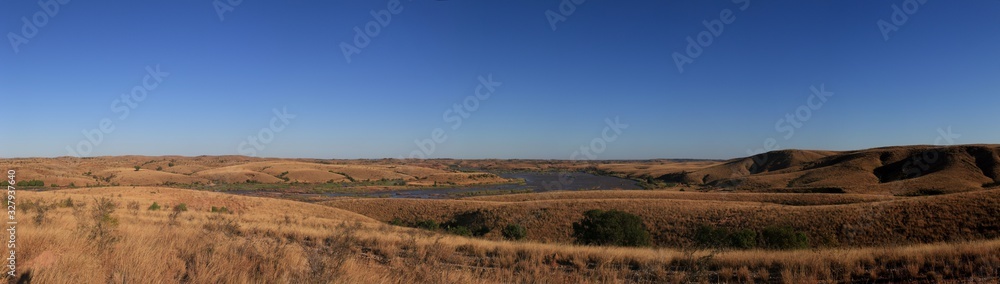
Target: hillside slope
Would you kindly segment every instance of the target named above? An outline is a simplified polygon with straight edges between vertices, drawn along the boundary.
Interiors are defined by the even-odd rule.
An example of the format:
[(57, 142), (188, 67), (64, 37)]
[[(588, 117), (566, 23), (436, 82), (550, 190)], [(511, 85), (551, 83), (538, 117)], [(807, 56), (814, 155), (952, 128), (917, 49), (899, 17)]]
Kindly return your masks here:
[(749, 157), (730, 160), (723, 163), (695, 170), (674, 172), (655, 177), (662, 180), (740, 191), (775, 192), (875, 193), (901, 195), (922, 195), (961, 192), (994, 187), (1000, 179), (1000, 145), (961, 145), (957, 146), (900, 146), (841, 152), (793, 150), (774, 151)]
[(684, 247), (690, 245), (696, 229), (702, 225), (713, 225), (733, 230), (744, 229), (759, 230), (769, 226), (788, 226), (806, 233), (812, 245), (817, 247), (862, 246), (875, 246), (1000, 238), (1000, 188), (944, 195), (883, 199), (871, 197), (822, 194), (745, 194), (688, 192), (656, 194), (633, 194), (628, 191), (595, 191), (538, 193), (510, 196), (482, 197), (466, 200), (380, 199), (347, 198), (325, 202), (321, 204), (359, 213), (384, 222), (397, 218), (408, 223), (429, 219), (442, 223), (473, 216), (491, 228), (486, 238), (501, 239), (501, 229), (509, 223), (526, 226), (528, 239), (545, 242), (571, 243), (572, 222), (580, 221), (584, 212), (593, 209), (625, 211), (641, 216), (652, 235), (656, 245), (668, 247)]

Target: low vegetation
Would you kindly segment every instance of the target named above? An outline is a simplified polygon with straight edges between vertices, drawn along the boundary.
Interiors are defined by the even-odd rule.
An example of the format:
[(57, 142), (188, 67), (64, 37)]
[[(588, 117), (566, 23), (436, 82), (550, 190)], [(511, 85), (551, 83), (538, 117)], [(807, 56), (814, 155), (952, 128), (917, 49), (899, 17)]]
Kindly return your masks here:
[(642, 220), (639, 216), (616, 210), (604, 211), (595, 209), (584, 212), (584, 218), (580, 221), (573, 224), (573, 235), (577, 243), (589, 245), (616, 246), (633, 246), (638, 247), (651, 245), (651, 238), (649, 233)]
[[(16, 186), (25, 187), (40, 187), (45, 186), (45, 183), (41, 180), (24, 180), (22, 181), (18, 181), (16, 182)], [(5, 187), (10, 185), (10, 183), (6, 180), (2, 180), (4, 181), (0, 181), (0, 186), (4, 186)]]
[[(33, 283), (141, 283), (153, 278), (168, 282), (212, 283), (231, 282), (287, 283), (291, 282), (402, 283), (509, 283), (514, 282), (579, 283), (635, 282), (650, 283), (732, 282), (757, 283), (852, 282), (856, 283), (891, 282), (991, 281), (1000, 275), (1000, 240), (958, 242), (872, 248), (847, 248), (779, 251), (743, 250), (699, 250), (687, 251), (659, 248), (599, 247), (531, 242), (499, 242), (387, 225), (334, 208), (281, 200), (243, 197), (193, 191), (128, 187), (70, 190), (59, 192), (24, 192), (22, 198), (47, 205), (68, 198), (87, 201), (70, 207), (55, 206), (47, 215), (54, 217), (42, 224), (23, 223), (18, 251), (26, 262), (18, 278), (30, 273)], [(130, 216), (100, 204), (151, 203), (153, 198), (172, 205), (186, 203), (190, 210), (173, 225), (169, 225), (169, 212), (147, 210)], [(105, 226), (116, 239), (100, 247), (98, 239), (82, 238), (72, 229), (81, 223), (89, 227), (97, 220), (117, 220), (117, 226)], [(244, 215), (214, 214), (207, 209), (218, 204), (243, 208)], [(115, 194), (103, 201), (94, 197)]]
[(527, 229), (521, 225), (515, 224), (509, 224), (503, 228), (502, 233), (504, 237), (509, 240), (521, 240), (525, 238), (527, 234)]
[[(997, 146), (943, 147), (944, 163), (921, 175), (900, 175), (907, 159), (931, 147), (917, 146), (904, 149), (893, 147), (851, 152), (786, 150), (770, 153), (773, 162), (759, 164), (748, 158), (725, 161), (605, 161), (457, 160), (443, 159), (388, 161), (277, 160), (246, 157), (140, 157), (69, 159), (17, 159), (19, 184), (30, 189), (18, 192), (18, 274), (5, 280), (17, 283), (501, 283), (883, 283), (997, 282), (1000, 275), (1000, 192), (996, 182)], [(591, 172), (636, 180), (649, 190), (620, 190), (560, 192), (471, 192), (445, 200), (341, 197), (324, 192), (378, 194), (381, 190), (507, 182), (485, 171)], [(48, 171), (31, 172), (34, 166), (46, 161)], [(130, 186), (150, 182), (171, 187)], [(129, 186), (95, 187), (121, 183)], [(210, 191), (237, 191), (229, 195)]]
[(735, 249), (750, 249), (759, 248), (779, 250), (796, 249), (808, 248), (810, 244), (808, 237), (804, 233), (796, 231), (789, 227), (769, 226), (759, 230), (747, 229), (732, 230), (725, 228), (719, 228), (709, 225), (701, 225), (692, 238), (699, 248), (714, 249), (730, 248)]

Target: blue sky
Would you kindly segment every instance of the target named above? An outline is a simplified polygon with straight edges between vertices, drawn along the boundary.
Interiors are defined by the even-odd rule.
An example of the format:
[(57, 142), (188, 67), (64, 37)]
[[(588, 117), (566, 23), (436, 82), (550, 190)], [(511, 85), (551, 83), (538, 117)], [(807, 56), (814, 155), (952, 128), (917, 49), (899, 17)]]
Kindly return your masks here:
[[(596, 159), (725, 158), (744, 156), (773, 138), (777, 148), (850, 150), (891, 145), (1000, 143), (1000, 16), (1000, 1), (770, 1), (585, 1), (566, 14), (568, 1), (402, 1), (390, 12), (390, 1), (244, 1), (232, 7), (224, 0), (222, 18), (212, 1), (70, 1), (53, 12), (54, 0), (44, 9), (34, 1), (0, 1), (0, 28), (6, 43), (0, 46), (0, 103), (6, 135), (0, 141), (1, 157), (30, 157), (124, 155), (211, 155), (246, 154), (270, 157), (365, 158), (420, 156), (436, 158), (529, 158), (568, 159), (583, 146)], [(702, 23), (720, 21), (722, 11), (730, 11), (721, 31), (679, 72), (674, 53), (687, 56), (688, 38), (712, 32)], [(789, 135), (787, 115), (808, 107), (813, 87), (834, 93)], [(355, 44), (355, 26), (362, 30), (372, 21), (379, 32), (347, 62), (341, 44)], [(456, 112), (445, 112), (468, 99), (476, 105), (455, 129)], [(907, 18), (885, 37), (877, 22), (893, 23), (894, 4)], [(482, 76), (498, 84), (486, 100), (474, 97)], [(120, 100), (137, 86), (148, 94), (132, 108)], [(629, 125), (608, 138), (606, 119)], [(144, 78), (158, 66), (168, 76), (145, 80), (150, 89), (143, 87)], [(371, 12), (392, 15), (386, 25), (379, 24)], [(552, 29), (551, 14), (562, 16)], [(114, 128), (101, 132), (104, 119)], [(939, 139), (950, 126), (953, 136)], [(280, 120), (274, 110), (288, 112)]]

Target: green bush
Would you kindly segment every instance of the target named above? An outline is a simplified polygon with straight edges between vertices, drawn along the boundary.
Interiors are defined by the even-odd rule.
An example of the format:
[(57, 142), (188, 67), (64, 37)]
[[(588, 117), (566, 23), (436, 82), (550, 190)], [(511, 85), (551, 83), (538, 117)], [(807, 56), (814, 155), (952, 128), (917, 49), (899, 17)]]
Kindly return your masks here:
[(770, 249), (794, 249), (807, 248), (809, 245), (808, 237), (803, 233), (794, 231), (791, 227), (780, 227), (772, 226), (764, 229), (761, 234), (763, 246)]
[(729, 241), (729, 245), (734, 248), (741, 249), (750, 249), (754, 248), (757, 244), (757, 234), (754, 230), (747, 229), (737, 231), (733, 232), (728, 236)]
[(527, 233), (526, 228), (518, 224), (509, 224), (502, 229), (502, 234), (506, 239), (513, 240), (520, 240), (525, 238)]
[(697, 246), (704, 248), (723, 248), (728, 247), (740, 249), (750, 249), (757, 246), (757, 231), (746, 229), (735, 231), (731, 231), (725, 228), (718, 228), (708, 225), (701, 225), (696, 231), (693, 239)]
[(477, 210), (473, 211), (468, 211), (456, 215), (449, 221), (442, 225), (446, 227), (464, 227), (471, 232), (471, 235), (476, 236), (482, 236), (490, 232), (491, 230), (489, 226), (487, 226), (487, 221), (486, 212), (482, 210)]
[[(40, 180), (28, 180), (24, 181), (20, 181), (15, 184), (19, 186), (30, 187), (39, 187), (44, 186), (44, 182)], [(7, 186), (11, 185), (5, 180), (1, 182), (0, 181), (0, 186)]]
[(178, 212), (183, 212), (188, 210), (186, 205), (185, 203), (181, 203), (175, 206), (174, 205), (173, 211)]
[(137, 165), (138, 166), (134, 166), (135, 171), (139, 171), (141, 168), (141, 167)]
[(428, 219), (429, 220), (421, 220), (416, 222), (416, 227), (428, 230), (436, 230), (439, 228), (439, 224), (436, 221)]
[(99, 200), (95, 200), (95, 205), (91, 213), (93, 223), (89, 224), (89, 239), (94, 240), (98, 240), (102, 246), (107, 244), (117, 239), (115, 236), (115, 229), (118, 225), (118, 220), (112, 215), (118, 205), (111, 200), (113, 199), (101, 197)]
[(708, 248), (718, 248), (728, 246), (730, 233), (729, 233), (728, 229), (722, 228), (718, 228), (708, 225), (700, 225), (695, 233), (694, 240), (699, 247)]
[(156, 202), (155, 202), (147, 209), (151, 211), (156, 211), (161, 209), (161, 206)]
[(462, 236), (466, 236), (468, 237), (473, 235), (473, 232), (468, 229), (467, 227), (463, 226), (457, 226), (453, 227), (449, 227), (447, 230), (449, 233)]
[(630, 246), (647, 246), (651, 245), (651, 238), (647, 229), (639, 216), (624, 212), (615, 210), (605, 211), (595, 209), (585, 212), (582, 220), (573, 224), (573, 235), (580, 244)]
[(391, 224), (389, 225), (400, 226), (405, 226), (405, 222), (400, 218), (397, 217), (387, 223)]

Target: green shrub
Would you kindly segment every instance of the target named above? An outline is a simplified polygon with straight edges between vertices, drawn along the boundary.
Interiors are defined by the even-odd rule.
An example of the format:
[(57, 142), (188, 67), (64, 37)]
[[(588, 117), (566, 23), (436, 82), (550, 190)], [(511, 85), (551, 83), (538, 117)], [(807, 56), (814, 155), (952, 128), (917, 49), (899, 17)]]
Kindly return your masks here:
[(95, 205), (91, 213), (93, 223), (87, 225), (89, 230), (88, 238), (92, 240), (98, 240), (100, 245), (104, 246), (117, 239), (115, 235), (115, 229), (118, 225), (118, 219), (112, 216), (112, 215), (118, 205), (109, 198), (102, 197), (98, 200), (95, 200)]
[(138, 166), (134, 166), (135, 171), (139, 171), (141, 167), (137, 165)]
[(502, 234), (506, 239), (513, 240), (520, 240), (525, 238), (527, 233), (526, 228), (518, 224), (509, 224), (502, 229)]
[(400, 226), (405, 226), (405, 222), (400, 218), (397, 217), (387, 223), (391, 224), (389, 225)]
[(162, 166), (157, 166), (156, 170), (158, 171), (162, 171), (163, 170)]
[(453, 219), (443, 225), (447, 227), (464, 227), (471, 232), (471, 235), (476, 236), (482, 236), (490, 232), (491, 230), (489, 226), (487, 226), (487, 221), (486, 212), (482, 210), (476, 210), (474, 211), (469, 211), (458, 214), (453, 217)]
[(472, 236), (473, 232), (468, 229), (467, 227), (463, 226), (457, 226), (453, 227), (449, 227), (447, 230), (449, 233), (462, 236)]
[(628, 246), (647, 246), (651, 245), (651, 238), (647, 229), (639, 216), (624, 212), (615, 210), (605, 211), (595, 209), (585, 212), (582, 220), (573, 224), (573, 235), (580, 244)]
[(755, 231), (748, 229), (745, 229), (737, 231), (731, 233), (728, 238), (729, 240), (729, 245), (734, 248), (741, 249), (750, 249), (754, 248), (757, 244), (757, 234)]
[(794, 249), (807, 248), (809, 245), (808, 237), (804, 233), (795, 231), (790, 227), (780, 227), (772, 226), (764, 229), (761, 234), (763, 246), (770, 249)]
[(181, 203), (175, 206), (174, 205), (173, 211), (178, 212), (183, 212), (188, 210), (186, 205), (185, 203)]
[(150, 211), (156, 211), (161, 209), (161, 206), (156, 202), (155, 202), (147, 209)]
[(172, 163), (171, 161), (169, 164), (168, 162), (168, 167), (173, 167), (174, 165), (173, 161)]
[[(24, 181), (20, 181), (15, 184), (17, 185), (27, 187), (39, 187), (44, 186), (44, 182), (40, 180), (26, 180)], [(11, 185), (5, 180), (1, 182), (0, 181), (0, 186), (7, 186)]]
[(705, 248), (719, 248), (728, 246), (729, 238), (729, 231), (724, 228), (718, 228), (708, 225), (700, 225), (695, 233), (694, 240), (697, 246)]
[(696, 231), (693, 239), (697, 246), (704, 248), (724, 248), (728, 247), (740, 249), (750, 249), (756, 247), (757, 243), (757, 232), (753, 230), (747, 229), (732, 231), (726, 228), (718, 228), (708, 225), (701, 225)]
[(429, 220), (421, 220), (416, 222), (416, 227), (428, 230), (436, 230), (439, 228), (439, 224), (436, 221), (428, 219)]

